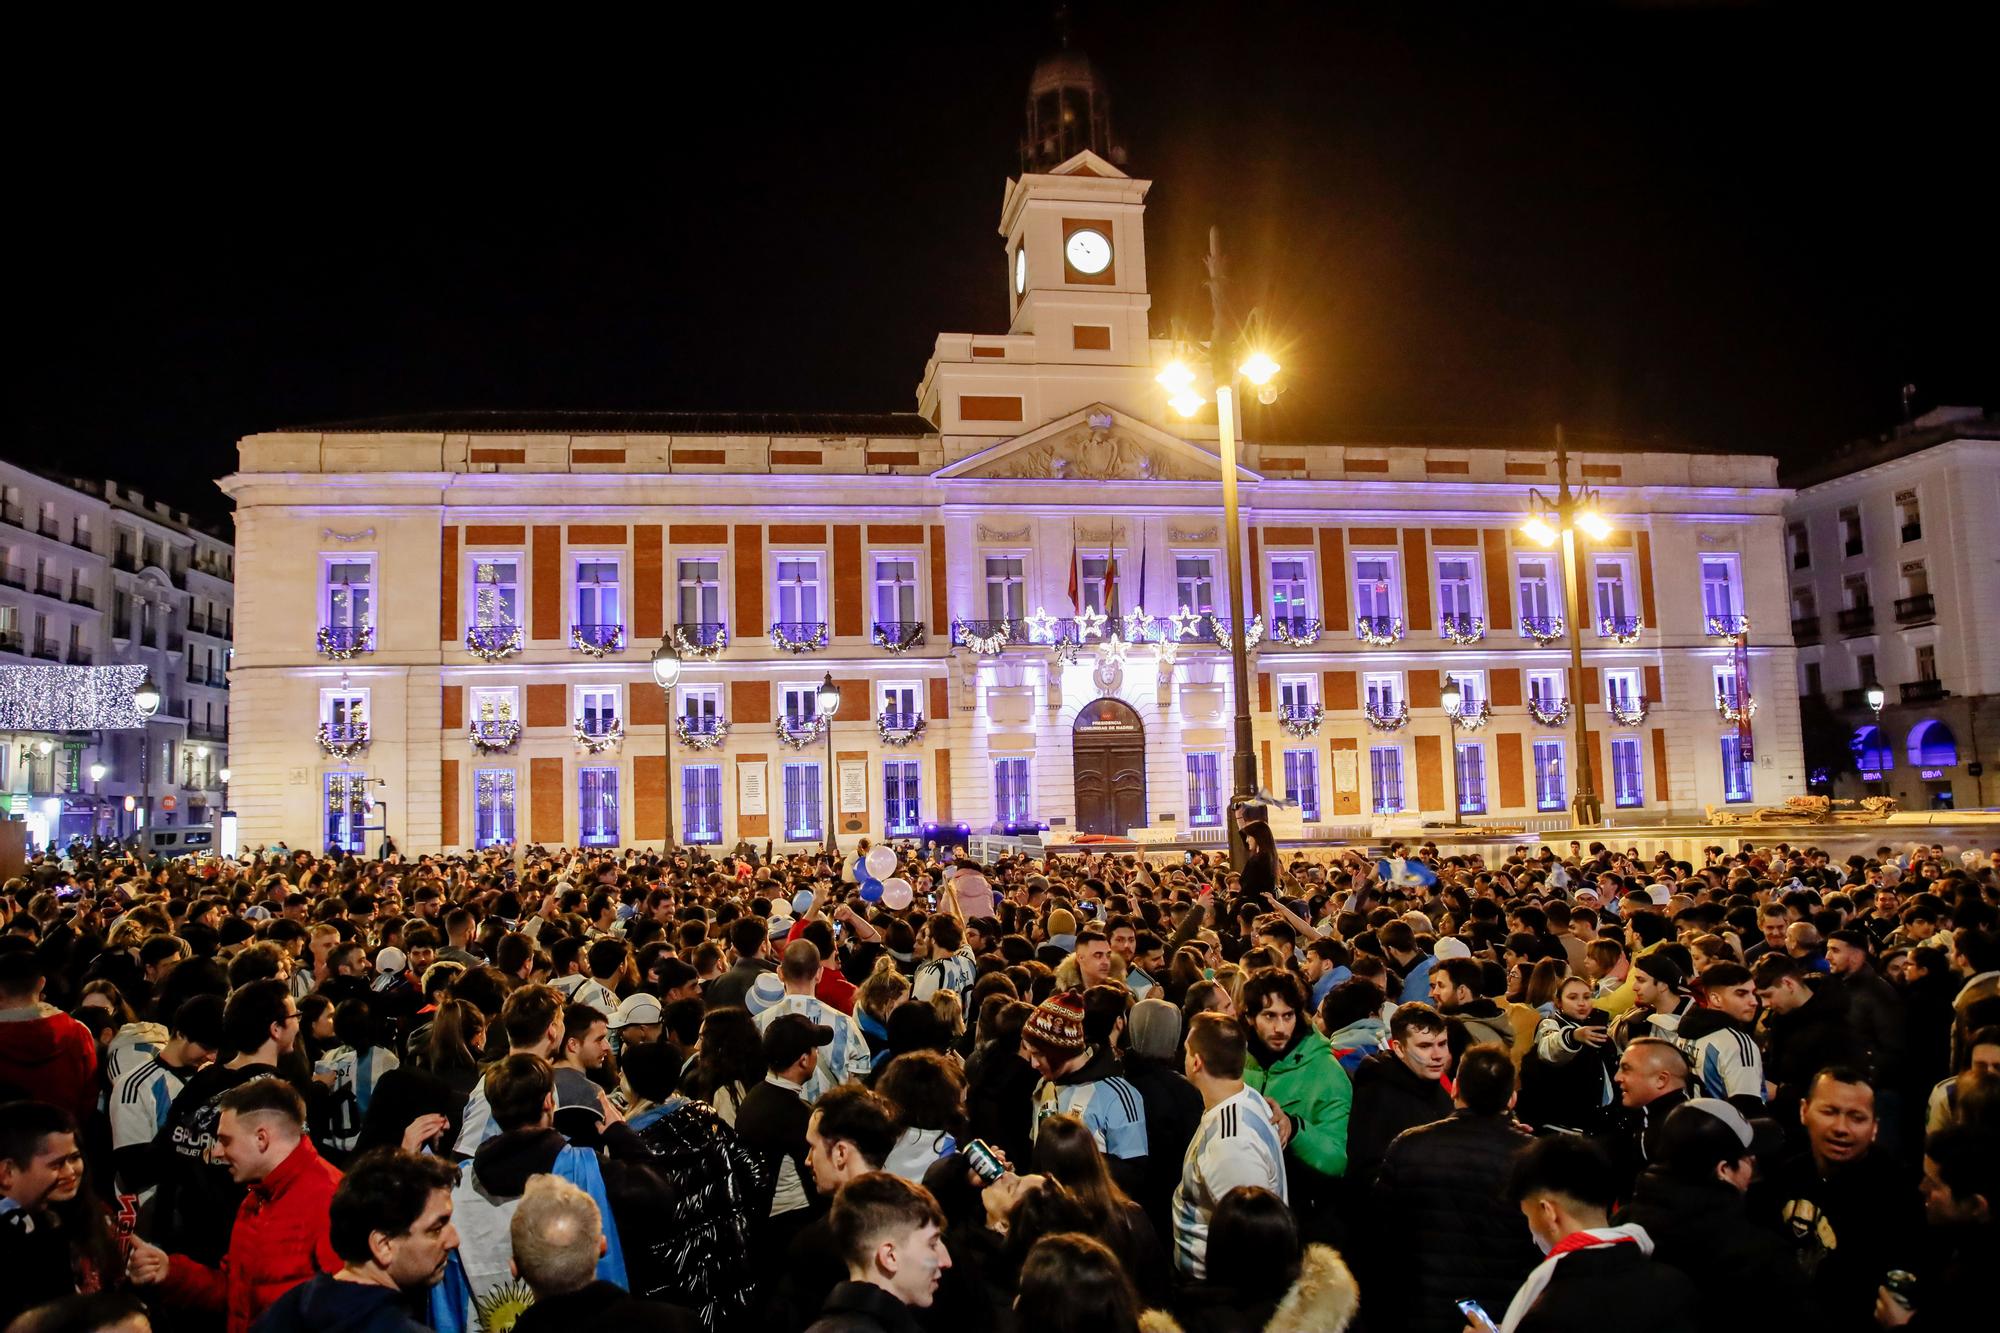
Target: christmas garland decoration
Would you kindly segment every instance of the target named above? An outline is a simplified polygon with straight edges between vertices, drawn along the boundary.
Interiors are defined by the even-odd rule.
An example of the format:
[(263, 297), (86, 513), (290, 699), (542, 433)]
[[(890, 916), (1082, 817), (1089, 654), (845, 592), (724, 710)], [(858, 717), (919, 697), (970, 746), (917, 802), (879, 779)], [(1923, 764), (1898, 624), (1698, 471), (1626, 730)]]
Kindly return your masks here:
[(1324, 713), (1322, 705), (1314, 703), (1301, 713), (1284, 710), (1280, 712), (1280, 723), (1286, 733), (1296, 739), (1306, 739), (1316, 735), (1322, 724)]
[(1523, 617), (1522, 627), (1527, 634), (1538, 646), (1546, 647), (1563, 637), (1566, 628), (1563, 618), (1558, 616), (1548, 617)]
[(887, 720), (893, 716), (907, 716), (885, 712), (877, 716), (878, 738), (884, 744), (900, 748), (911, 744), (923, 735), (927, 725), (927, 718), (922, 714), (914, 714), (914, 722), (908, 726), (891, 726)]
[(1600, 637), (1610, 639), (1620, 646), (1629, 647), (1636, 645), (1640, 639), (1641, 625), (1637, 617), (1607, 617), (1601, 619), (1599, 629)]
[(1371, 700), (1365, 707), (1366, 720), (1373, 729), (1385, 732), (1398, 730), (1406, 726), (1409, 720), (1409, 707), (1407, 701), (1399, 701), (1394, 708), (1384, 712)]
[(712, 642), (703, 643), (696, 637), (690, 637), (685, 626), (677, 624), (672, 627), (672, 640), (682, 659), (701, 660), (714, 660), (727, 645), (727, 633), (723, 626), (717, 624)]
[(1478, 616), (1447, 614), (1440, 618), (1440, 635), (1447, 641), (1456, 645), (1463, 646), (1482, 641), (1486, 636), (1486, 625), (1484, 619)]
[(1613, 697), (1608, 703), (1607, 710), (1616, 723), (1625, 726), (1636, 726), (1644, 722), (1648, 712), (1646, 702), (1641, 698), (1628, 705)]
[[(790, 624), (779, 622), (771, 625), (769, 635), (772, 645), (780, 650), (796, 654), (823, 650), (828, 645), (828, 628), (825, 622)], [(796, 636), (793, 631), (806, 631)]]
[(1569, 720), (1571, 713), (1569, 700), (1565, 698), (1553, 708), (1546, 708), (1538, 699), (1530, 698), (1528, 705), (1528, 711), (1533, 720), (1545, 726), (1558, 727), (1565, 725)]
[[(1265, 626), (1260, 613), (1250, 618), (1245, 645), (1246, 652), (1255, 652), (1265, 635)], [(1208, 620), (1217, 644), (1226, 649), (1234, 648), (1230, 630), (1234, 627), (1225, 628), (1226, 622), (1210, 612)]]
[(959, 645), (980, 656), (995, 656), (1002, 652), (1012, 637), (1012, 621), (993, 622), (996, 627), (986, 634), (975, 633), (963, 619), (955, 621), (955, 636)]
[(582, 717), (573, 722), (573, 740), (589, 754), (601, 754), (620, 744), (624, 735), (623, 722), (614, 718), (604, 731), (596, 733), (589, 732)]
[(336, 728), (330, 723), (320, 723), (317, 730), (318, 743), (324, 752), (331, 756), (344, 761), (367, 748), (369, 741), (369, 730), (367, 723), (356, 723), (337, 729), (347, 734), (343, 737), (336, 736)]
[[(360, 654), (373, 651), (373, 627), (366, 625), (355, 626), (321, 626), (317, 633), (317, 646), (320, 654), (332, 660), (341, 661), (349, 660)], [(341, 631), (351, 636), (342, 642)]]
[(468, 626), (464, 641), (467, 651), (482, 661), (491, 662), (502, 659), (520, 651), (523, 647), (522, 628), (517, 624), (487, 624)]
[(591, 657), (600, 659), (613, 652), (622, 652), (625, 646), (623, 626), (609, 626), (610, 633), (600, 642), (585, 637), (583, 625), (572, 625), (571, 646)]
[(924, 630), (921, 622), (899, 622), (900, 635), (893, 639), (885, 632), (886, 627), (880, 623), (873, 625), (872, 636), (874, 643), (892, 655), (901, 655), (924, 643)]
[(1063, 637), (1056, 640), (1052, 646), (1054, 659), (1061, 665), (1066, 666), (1075, 664), (1079, 658), (1081, 645), (1075, 638)]
[(1709, 637), (1733, 638), (1739, 635), (1747, 635), (1748, 625), (1747, 617), (1737, 616), (1712, 616), (1706, 619), (1706, 632)]
[(1718, 694), (1716, 702), (1717, 711), (1722, 721), (1727, 724), (1739, 724), (1754, 717), (1758, 703), (1754, 696), (1739, 696), (1740, 702), (1732, 701), (1732, 697), (1726, 694)]
[(499, 753), (512, 749), (520, 740), (522, 733), (521, 722), (510, 718), (502, 718), (471, 722), (468, 726), (469, 738), (474, 749), (483, 754)]
[(1274, 642), (1302, 648), (1313, 646), (1320, 638), (1322, 630), (1321, 620), (1315, 619), (1303, 619), (1300, 623), (1300, 629), (1292, 629), (1293, 618), (1280, 617), (1273, 620), (1270, 631), (1270, 637)]
[(1404, 626), (1400, 619), (1382, 616), (1362, 616), (1357, 619), (1357, 637), (1365, 644), (1372, 646), (1390, 646), (1404, 639)]
[(714, 725), (712, 730), (695, 731), (690, 724), (697, 719), (682, 715), (675, 719), (675, 736), (689, 750), (698, 752), (719, 748), (727, 737), (729, 723), (725, 718), (700, 719), (704, 721), (712, 720)]
[(1462, 703), (1459, 712), (1450, 715), (1455, 716), (1458, 729), (1469, 731), (1476, 731), (1482, 729), (1490, 722), (1492, 715), (1489, 701), (1481, 700), (1475, 709), (1467, 711)]
[(816, 714), (795, 728), (791, 718), (780, 717), (775, 724), (775, 730), (778, 738), (791, 749), (800, 750), (823, 735), (827, 725), (825, 717)]

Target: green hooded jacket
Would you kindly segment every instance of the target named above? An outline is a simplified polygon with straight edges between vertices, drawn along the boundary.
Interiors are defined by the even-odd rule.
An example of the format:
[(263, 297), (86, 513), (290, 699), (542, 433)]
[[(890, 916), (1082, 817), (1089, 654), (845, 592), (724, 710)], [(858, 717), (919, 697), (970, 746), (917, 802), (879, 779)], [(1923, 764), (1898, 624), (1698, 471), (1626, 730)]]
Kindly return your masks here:
[(1246, 1057), (1244, 1083), (1261, 1092), (1293, 1120), (1293, 1134), (1288, 1147), (1289, 1154), (1313, 1170), (1330, 1177), (1344, 1175), (1348, 1161), (1347, 1138), (1353, 1085), (1324, 1036), (1311, 1028), (1300, 1041), (1267, 1072), (1252, 1055)]

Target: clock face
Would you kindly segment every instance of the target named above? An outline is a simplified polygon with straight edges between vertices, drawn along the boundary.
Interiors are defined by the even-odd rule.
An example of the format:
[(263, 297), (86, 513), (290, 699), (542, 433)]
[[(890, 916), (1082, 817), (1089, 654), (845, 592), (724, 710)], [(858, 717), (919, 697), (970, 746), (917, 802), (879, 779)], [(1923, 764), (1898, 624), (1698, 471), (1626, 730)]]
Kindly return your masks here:
[(1024, 246), (1016, 251), (1014, 270), (1014, 283), (1017, 295), (1025, 292), (1027, 272), (1027, 256)]
[(1111, 263), (1112, 251), (1109, 240), (1102, 232), (1092, 229), (1080, 229), (1071, 234), (1066, 245), (1066, 258), (1071, 267), (1082, 274), (1093, 275), (1103, 272)]

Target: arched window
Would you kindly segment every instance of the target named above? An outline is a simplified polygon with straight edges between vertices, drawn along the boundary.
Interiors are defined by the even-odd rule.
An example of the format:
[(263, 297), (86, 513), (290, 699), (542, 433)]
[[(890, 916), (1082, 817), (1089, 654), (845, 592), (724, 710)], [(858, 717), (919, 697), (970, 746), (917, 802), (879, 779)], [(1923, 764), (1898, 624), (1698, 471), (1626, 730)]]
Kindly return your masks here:
[(1907, 744), (1909, 762), (1914, 768), (1942, 768), (1955, 766), (1959, 761), (1954, 735), (1944, 722), (1933, 719), (1921, 722), (1909, 732)]
[(1879, 771), (1891, 769), (1894, 765), (1894, 753), (1885, 736), (1877, 726), (1870, 724), (1858, 728), (1850, 741), (1850, 747), (1854, 753), (1857, 767), (1862, 770)]

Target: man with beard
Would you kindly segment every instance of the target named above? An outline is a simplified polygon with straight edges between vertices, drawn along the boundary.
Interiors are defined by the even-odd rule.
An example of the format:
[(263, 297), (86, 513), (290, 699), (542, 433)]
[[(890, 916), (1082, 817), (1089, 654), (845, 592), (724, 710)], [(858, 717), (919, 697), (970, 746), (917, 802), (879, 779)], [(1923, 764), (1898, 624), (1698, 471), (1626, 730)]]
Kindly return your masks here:
[(1324, 1036), (1309, 1023), (1305, 988), (1296, 975), (1282, 969), (1259, 972), (1245, 984), (1240, 1003), (1248, 1056), (1243, 1080), (1280, 1108), (1292, 1121), (1287, 1177), (1291, 1200), (1302, 1221), (1310, 1222), (1326, 1202), (1330, 1183), (1346, 1173), (1348, 1120), (1352, 1101), (1352, 1085)]
[(1751, 1212), (1779, 1228), (1809, 1284), (1813, 1306), (1804, 1321), (1814, 1328), (1837, 1330), (1871, 1328), (1877, 1285), (1889, 1270), (1908, 1267), (1922, 1234), (1912, 1189), (1879, 1146), (1874, 1089), (1857, 1069), (1835, 1067), (1822, 1070), (1811, 1082), (1800, 1110), (1809, 1146), (1781, 1162), (1757, 1191)]

